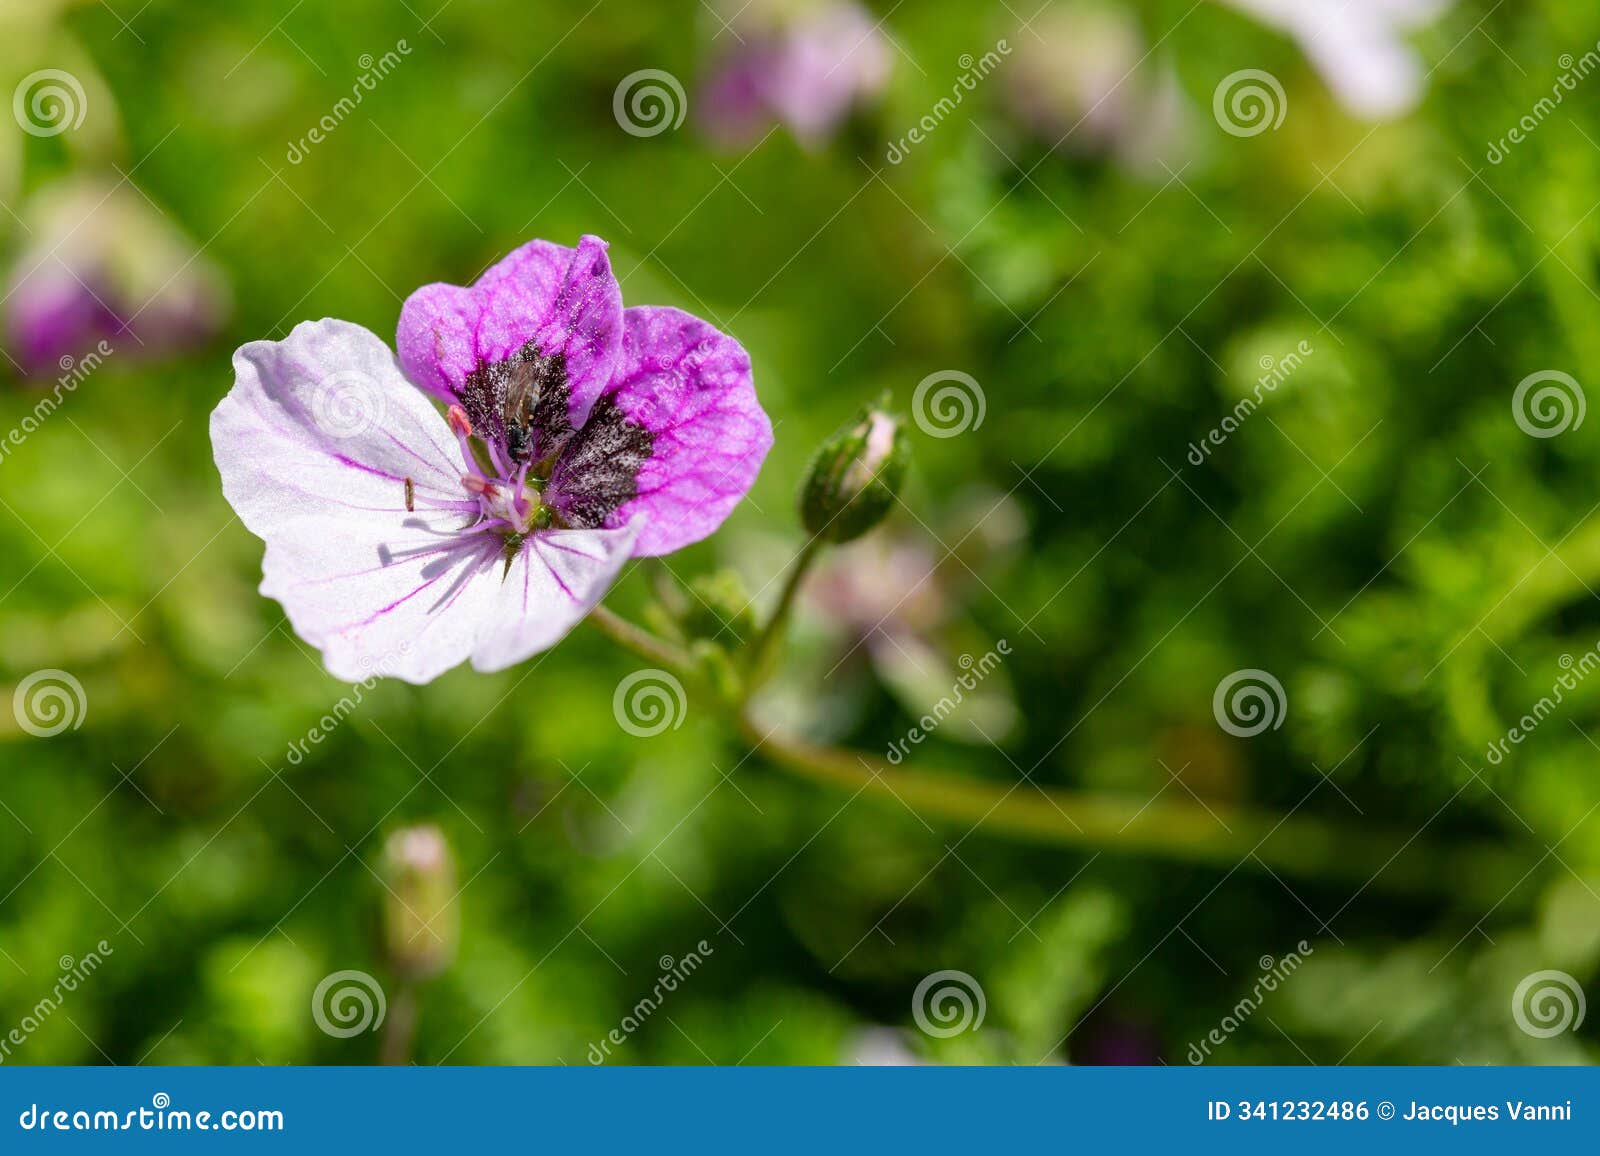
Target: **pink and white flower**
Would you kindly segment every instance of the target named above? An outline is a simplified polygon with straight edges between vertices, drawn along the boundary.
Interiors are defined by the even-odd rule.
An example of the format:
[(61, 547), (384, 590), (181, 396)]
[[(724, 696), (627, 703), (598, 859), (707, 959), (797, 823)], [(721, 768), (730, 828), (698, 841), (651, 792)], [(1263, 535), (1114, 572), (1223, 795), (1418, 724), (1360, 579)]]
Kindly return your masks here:
[[(755, 395), (748, 355), (736, 341), (691, 315), (665, 307), (624, 308), (603, 241), (586, 235), (575, 249), (535, 240), (514, 251), (470, 287), (436, 284), (415, 291), (402, 307), (396, 355), (374, 334), (356, 325), (332, 319), (299, 324), (285, 340), (249, 342), (235, 354), (236, 383), (211, 416), (212, 441), (225, 495), (248, 528), (266, 541), (262, 593), (281, 602), (296, 632), (321, 650), (329, 671), (344, 680), (386, 675), (422, 684), (466, 660), (480, 671), (502, 670), (552, 646), (599, 603), (629, 558), (669, 553), (710, 535), (748, 491), (772, 442), (771, 426)], [(449, 406), (442, 416), (429, 397)]]

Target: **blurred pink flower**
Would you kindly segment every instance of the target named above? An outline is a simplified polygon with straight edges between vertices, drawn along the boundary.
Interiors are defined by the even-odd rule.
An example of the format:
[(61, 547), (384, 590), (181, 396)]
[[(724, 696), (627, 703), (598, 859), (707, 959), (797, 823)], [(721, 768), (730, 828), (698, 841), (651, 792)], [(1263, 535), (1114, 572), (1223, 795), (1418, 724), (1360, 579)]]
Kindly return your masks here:
[(731, 41), (703, 85), (697, 105), (703, 130), (713, 139), (730, 147), (754, 142), (774, 120), (786, 126), (805, 148), (819, 148), (856, 106), (881, 93), (891, 69), (890, 44), (869, 13), (851, 0), (745, 0), (728, 20), (720, 35)]
[(201, 254), (194, 242), (130, 185), (75, 177), (40, 190), (23, 210), (27, 241), (8, 278), (6, 323), (10, 356), (30, 375), (53, 374), (64, 359), (80, 357), (104, 340), (122, 353), (168, 354), (199, 345), (216, 333), (230, 312), (230, 294), (222, 272)]

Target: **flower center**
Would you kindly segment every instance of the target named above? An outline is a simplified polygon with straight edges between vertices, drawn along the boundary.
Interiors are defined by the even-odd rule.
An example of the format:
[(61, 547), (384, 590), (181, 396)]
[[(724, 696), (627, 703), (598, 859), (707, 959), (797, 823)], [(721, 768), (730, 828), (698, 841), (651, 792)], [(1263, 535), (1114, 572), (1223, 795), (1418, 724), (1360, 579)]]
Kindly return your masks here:
[(472, 474), (462, 476), (462, 483), (467, 492), (477, 498), (482, 521), (503, 524), (507, 535), (524, 535), (531, 530), (548, 528), (552, 524), (554, 511), (542, 503), (540, 489), (537, 485), (529, 486), (522, 478), (524, 471), (519, 470), (517, 476), (510, 479), (491, 479)]
[(501, 534), (505, 538), (508, 561), (529, 531), (547, 529), (558, 521), (554, 509), (542, 502), (545, 468), (532, 462), (506, 463), (496, 451), (492, 442), (483, 443), (485, 456), (491, 465), (486, 467), (472, 439), (474, 429), (461, 406), (451, 405), (447, 414), (448, 423), (457, 440), (468, 472), (461, 477), (463, 487), (477, 502), (479, 515), (477, 527)]

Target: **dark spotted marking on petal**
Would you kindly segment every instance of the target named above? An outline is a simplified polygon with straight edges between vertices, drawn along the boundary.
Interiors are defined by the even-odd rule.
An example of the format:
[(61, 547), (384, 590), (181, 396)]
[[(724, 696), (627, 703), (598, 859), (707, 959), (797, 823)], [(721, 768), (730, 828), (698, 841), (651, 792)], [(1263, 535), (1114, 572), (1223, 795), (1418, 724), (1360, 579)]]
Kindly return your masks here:
[(537, 439), (532, 447), (533, 457), (542, 460), (552, 457), (574, 432), (569, 411), (569, 399), (570, 391), (564, 354), (549, 359), (545, 378), (531, 404), (527, 406), (528, 424)]
[(531, 340), (504, 361), (480, 364), (455, 392), (472, 425), (482, 436), (493, 437), (517, 464), (549, 456), (571, 432), (568, 404), (569, 390), (565, 358), (562, 354), (545, 357)]
[(563, 446), (552, 473), (551, 488), (560, 494), (558, 511), (567, 525), (576, 528), (599, 528), (613, 512), (637, 495), (637, 477), (642, 464), (651, 457), (654, 435), (624, 413), (614, 396), (608, 395), (598, 399), (586, 421)]

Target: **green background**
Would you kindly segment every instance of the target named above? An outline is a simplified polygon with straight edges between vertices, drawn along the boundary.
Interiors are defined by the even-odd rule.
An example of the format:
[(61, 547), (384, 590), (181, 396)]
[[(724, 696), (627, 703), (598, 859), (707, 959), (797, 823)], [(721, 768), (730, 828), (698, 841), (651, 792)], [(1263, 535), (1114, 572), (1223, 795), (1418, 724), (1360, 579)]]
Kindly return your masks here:
[[(466, 0), (381, 4), (109, 0), (38, 21), (6, 6), (8, 77), (51, 65), (99, 75), (85, 131), (122, 140), (87, 159), (69, 136), (17, 139), (19, 193), (86, 166), (119, 166), (228, 273), (235, 307), (225, 334), (182, 360), (111, 360), (0, 465), (0, 690), (43, 667), (70, 670), (87, 695), (81, 727), (45, 740), (0, 721), (0, 1034), (51, 991), (59, 963), (107, 941), (114, 953), (6, 1063), (371, 1063), (379, 1039), (318, 1031), (310, 993), (332, 971), (358, 968), (397, 988), (381, 947), (383, 838), (404, 823), (437, 822), (458, 860), (460, 941), (453, 965), (418, 989), (418, 1062), (576, 1064), (652, 990), (662, 961), (709, 943), (708, 962), (612, 1054), (612, 1063), (851, 1063), (874, 1024), (919, 1059), (971, 1062), (1183, 1061), (1275, 960), (1307, 941), (1306, 963), (1215, 1050), (1215, 1063), (1585, 1062), (1597, 1052), (1594, 1023), (1544, 1039), (1518, 1030), (1511, 995), (1529, 973), (1556, 968), (1591, 986), (1600, 960), (1599, 679), (1583, 682), (1498, 766), (1484, 752), (1600, 640), (1600, 420), (1534, 439), (1513, 421), (1512, 390), (1531, 372), (1560, 369), (1586, 384), (1600, 360), (1600, 117), (1585, 86), (1497, 166), (1484, 153), (1600, 35), (1600, 14), (1569, 3), (1462, 4), (1411, 39), (1432, 73), (1419, 111), (1382, 127), (1351, 119), (1292, 42), (1208, 1), (1126, 4), (1192, 106), (1180, 179), (1130, 173), (1104, 157), (1051, 153), (1012, 124), (997, 73), (898, 167), (882, 156), (956, 81), (961, 54), (1028, 40), (1027, 10), (950, 0), (896, 6), (886, 23), (903, 50), (883, 98), (815, 152), (780, 131), (747, 153), (708, 149), (692, 111), (718, 26), (699, 3), (536, 4)], [(551, 653), (498, 676), (458, 670), (423, 688), (383, 683), (300, 765), (287, 752), (345, 694), (257, 587), (262, 545), (230, 517), (211, 459), (206, 415), (231, 383), (231, 348), (328, 315), (392, 336), (403, 296), (430, 280), (464, 281), (526, 238), (572, 243), (585, 231), (606, 236), (627, 304), (675, 304), (722, 324), (749, 348), (777, 442), (749, 499), (715, 539), (666, 560), (679, 576), (732, 566), (765, 606), (801, 537), (792, 501), (817, 442), (884, 389), (903, 410), (928, 374), (956, 368), (982, 384), (984, 423), (952, 439), (910, 428), (915, 465), (885, 534), (932, 548), (949, 605), (929, 644), (955, 656), (1010, 642), (1002, 683), (1018, 719), (994, 744), (935, 736), (905, 768), (1015, 790), (1011, 804), (1052, 822), (1043, 787), (1172, 820), (1085, 841), (939, 817), (891, 796), (804, 782), (752, 756), (715, 713), (691, 698), (680, 728), (638, 739), (616, 725), (611, 696), (640, 663), (585, 627)], [(782, 686), (850, 746), (881, 754), (916, 718), (856, 652), (844, 667), (813, 623)], [(1217, 81), (1240, 68), (1270, 69), (1287, 92), (1285, 122), (1255, 138), (1223, 134), (1209, 109)], [(682, 128), (644, 139), (619, 130), (612, 91), (641, 67), (682, 78), (692, 110)], [(1245, 667), (1272, 671), (1287, 694), (1282, 725), (1250, 739), (1224, 733), (1211, 713), (1217, 683)], [(986, 993), (984, 1026), (944, 1039), (916, 1029), (913, 990), (941, 968), (968, 972)], [(1300, 340), (1315, 352), (1202, 467), (1184, 454)], [(301, 164), (285, 151), (402, 38), (413, 51)], [(973, 496), (1005, 495), (1022, 538), (968, 557)], [(38, 386), (6, 383), (0, 427), (31, 412)], [(611, 602), (642, 616), (651, 582), (633, 572)]]

